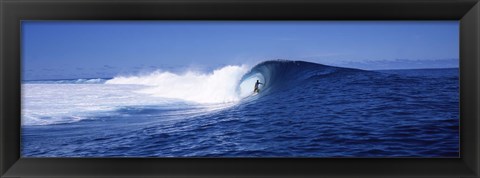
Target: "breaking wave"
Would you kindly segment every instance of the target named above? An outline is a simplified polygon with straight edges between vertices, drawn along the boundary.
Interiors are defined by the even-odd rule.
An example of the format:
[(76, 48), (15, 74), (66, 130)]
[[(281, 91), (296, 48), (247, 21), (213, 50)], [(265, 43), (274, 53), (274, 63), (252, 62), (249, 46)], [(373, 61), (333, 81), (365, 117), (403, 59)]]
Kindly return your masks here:
[(158, 97), (184, 100), (199, 103), (220, 103), (235, 102), (240, 100), (253, 94), (254, 85), (257, 80), (264, 84), (260, 86), (261, 94), (263, 95), (287, 85), (294, 84), (307, 78), (316, 75), (323, 75), (332, 73), (340, 69), (347, 70), (343, 68), (336, 67), (301, 61), (273, 60), (275, 61), (266, 61), (258, 64), (249, 70), (246, 65), (238, 66), (228, 66), (215, 70), (210, 73), (205, 73), (188, 71), (182, 74), (178, 74), (167, 72), (156, 71), (147, 75), (133, 76), (118, 76), (105, 82), (105, 84), (123, 84), (146, 85), (150, 87), (143, 89), (138, 92), (152, 95)]

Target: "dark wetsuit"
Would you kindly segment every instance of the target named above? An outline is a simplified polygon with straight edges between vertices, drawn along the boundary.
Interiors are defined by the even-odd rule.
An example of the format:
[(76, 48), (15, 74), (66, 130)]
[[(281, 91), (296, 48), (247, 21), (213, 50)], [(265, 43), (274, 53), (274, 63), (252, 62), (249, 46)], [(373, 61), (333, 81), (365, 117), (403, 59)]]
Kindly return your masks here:
[(255, 83), (254, 92), (257, 92), (258, 94), (259, 90), (258, 86), (261, 84), (264, 84), (262, 83), (261, 83), (258, 81)]

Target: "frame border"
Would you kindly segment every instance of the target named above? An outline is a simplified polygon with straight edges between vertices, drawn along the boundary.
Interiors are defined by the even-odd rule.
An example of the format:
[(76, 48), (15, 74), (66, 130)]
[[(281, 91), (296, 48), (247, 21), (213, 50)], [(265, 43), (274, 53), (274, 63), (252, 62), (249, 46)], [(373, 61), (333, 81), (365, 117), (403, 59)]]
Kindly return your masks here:
[[(354, 177), (418, 177), (480, 177), (480, 165), (480, 116), (479, 104), (480, 98), (480, 4), (478, 0), (354, 0), (247, 0), (243, 1), (233, 0), (100, 0), (0, 0), (0, 149), (0, 177), (134, 177)], [(20, 158), (20, 152), (20, 88), (20, 20), (175, 20), (185, 20), (460, 20), (460, 136), (460, 158), (127, 158)]]

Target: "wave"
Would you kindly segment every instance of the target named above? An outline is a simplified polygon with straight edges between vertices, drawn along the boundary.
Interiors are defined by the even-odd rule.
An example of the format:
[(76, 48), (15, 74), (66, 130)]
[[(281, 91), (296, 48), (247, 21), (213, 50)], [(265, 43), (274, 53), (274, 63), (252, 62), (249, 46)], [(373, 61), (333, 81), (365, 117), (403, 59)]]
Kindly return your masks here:
[(241, 99), (236, 92), (236, 88), (241, 78), (249, 69), (245, 66), (227, 66), (209, 73), (204, 73), (189, 71), (182, 74), (178, 74), (167, 72), (156, 71), (147, 75), (135, 76), (119, 76), (105, 82), (105, 84), (124, 84), (145, 85), (150, 87), (140, 90), (139, 92), (158, 97), (183, 100), (199, 103), (225, 103), (237, 101)]
[(210, 73), (204, 73), (188, 71), (182, 74), (177, 74), (169, 72), (156, 71), (147, 75), (131, 76), (118, 76), (106, 81), (105, 84), (124, 84), (143, 85), (150, 86), (137, 92), (153, 95), (158, 97), (183, 100), (198, 103), (223, 103), (236, 102), (254, 94), (253, 90), (256, 80), (260, 81), (264, 85), (260, 85), (261, 95), (269, 93), (273, 91), (282, 89), (282, 87), (291, 86), (310, 77), (314, 76), (330, 74), (340, 70), (355, 70), (353, 69), (343, 68), (302, 61), (275, 60), (261, 62), (250, 69), (245, 65), (239, 66), (234, 66), (230, 65), (216, 70)]
[[(262, 92), (259, 94), (267, 94), (271, 92), (281, 90), (287, 87), (291, 87), (311, 77), (316, 76), (320, 76), (334, 73), (339, 71), (343, 71), (356, 70), (356, 69), (343, 68), (339, 67), (330, 66), (309, 62), (301, 61), (279, 60), (274, 60), (270, 61), (267, 61), (260, 63), (255, 66), (247, 73), (242, 77), (238, 90), (241, 96), (250, 94), (252, 90), (251, 86), (258, 80), (262, 83), (265, 83), (260, 88)], [(250, 90), (245, 90), (245, 86), (249, 89)]]
[[(118, 76), (111, 79), (80, 79), (45, 81), (26, 82), (22, 90), (23, 99), (22, 121), (23, 125), (45, 125), (76, 122), (104, 114), (108, 115), (118, 110), (126, 107), (143, 108), (152, 106), (156, 108), (175, 107), (181, 109), (198, 106), (205, 107), (200, 113), (208, 113), (235, 106), (243, 102), (258, 101), (257, 99), (267, 95), (264, 99), (279, 97), (284, 97), (273, 92), (288, 90), (295, 87), (312, 77), (323, 77), (328, 81), (336, 81), (327, 76), (347, 71), (356, 70), (300, 61), (275, 60), (262, 62), (249, 69), (246, 65), (238, 66), (226, 66), (208, 73), (190, 71), (180, 74), (158, 71), (146, 75), (128, 76)], [(252, 98), (255, 82), (258, 80), (264, 84), (260, 86), (260, 93)], [(98, 85), (63, 85), (65, 84), (100, 84)]]
[(29, 84), (103, 84), (110, 79), (100, 78), (86, 78), (82, 79), (71, 79), (53, 80), (37, 80), (25, 81), (22, 83)]

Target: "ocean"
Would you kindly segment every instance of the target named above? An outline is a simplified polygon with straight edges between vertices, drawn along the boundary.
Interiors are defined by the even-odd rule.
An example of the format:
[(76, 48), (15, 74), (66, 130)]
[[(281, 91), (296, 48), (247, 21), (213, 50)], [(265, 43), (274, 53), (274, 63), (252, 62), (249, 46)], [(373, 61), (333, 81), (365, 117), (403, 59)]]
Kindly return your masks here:
[[(253, 67), (231, 65), (206, 73), (196, 72), (174, 73), (166, 71), (158, 71), (147, 74), (108, 78), (22, 81), (22, 104), (21, 157), (252, 157), (256, 158), (271, 157), (372, 158), (415, 157), (428, 158), (459, 157), (459, 68), (438, 69), (383, 70), (373, 71), (338, 67), (300, 61), (277, 61), (262, 62)], [(256, 79), (263, 83), (258, 94), (252, 93)]]

